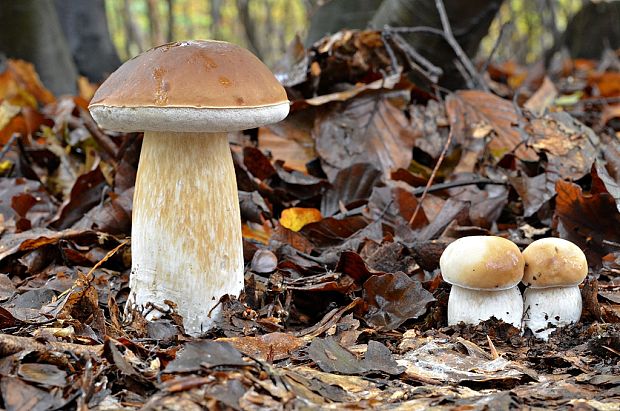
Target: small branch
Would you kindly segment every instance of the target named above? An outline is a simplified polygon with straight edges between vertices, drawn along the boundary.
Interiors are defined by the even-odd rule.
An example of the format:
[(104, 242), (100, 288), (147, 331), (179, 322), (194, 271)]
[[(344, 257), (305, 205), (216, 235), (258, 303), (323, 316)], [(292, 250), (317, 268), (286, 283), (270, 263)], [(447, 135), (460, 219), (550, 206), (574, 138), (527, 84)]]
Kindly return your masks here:
[(473, 64), (454, 37), (448, 18), (443, 1), (441, 0), (434, 0), (440, 17), (443, 29), (444, 38), (449, 44), (471, 77), (476, 80), (479, 86), (485, 91), (489, 91), (488, 87), (475, 68)]
[(458, 187), (466, 186), (471, 185), (501, 185), (505, 186), (509, 183), (488, 179), (484, 179), (480, 179), (467, 181), (458, 181), (443, 183), (434, 184), (428, 187), (422, 187), (414, 189), (412, 192), (415, 195), (419, 195), (425, 192), (430, 193)]
[(13, 133), (9, 140), (5, 144), (0, 152), (0, 161), (1, 161), (11, 148), (13, 144), (20, 136), (21, 135), (17, 133)]
[(408, 34), (413, 33), (428, 33), (438, 35), (443, 37), (445, 33), (441, 30), (433, 27), (425, 26), (418, 26), (414, 27), (390, 27), (389, 30), (395, 33), (404, 33)]
[(33, 338), (16, 336), (5, 334), (0, 334), (0, 355), (3, 357), (17, 353), (21, 351), (46, 351), (69, 352), (82, 356), (86, 355), (93, 356), (102, 356), (103, 344), (89, 346), (71, 343), (50, 341), (44, 343), (40, 342)]
[(106, 134), (101, 131), (89, 113), (84, 110), (80, 107), (80, 116), (82, 119), (86, 128), (91, 134), (96, 142), (100, 145), (102, 149), (114, 159), (116, 159), (118, 154), (118, 149), (115, 143)]
[(445, 144), (439, 157), (433, 169), (430, 177), (423, 191), (420, 199), (417, 204), (414, 212), (408, 223), (410, 226), (414, 221), (418, 214), (424, 200), (433, 182), (437, 172), (443, 161), (451, 143), (453, 134), (452, 129), (451, 129)]
[(404, 39), (397, 33), (393, 32), (392, 28), (386, 27), (383, 32), (388, 34), (386, 36), (392, 40), (400, 49), (408, 59), (408, 61), (412, 68), (417, 71), (433, 83), (437, 83), (437, 79), (443, 72), (441, 69), (433, 64), (427, 59), (420, 54)]
[(509, 22), (503, 24), (500, 29), (497, 40), (495, 42), (492, 49), (483, 66), (480, 72), (483, 74), (487, 72), (489, 66), (494, 56), (497, 51), (505, 33), (506, 29), (513, 24)]
[(381, 34), (381, 38), (387, 53), (390, 59), (390, 63), (392, 70), (392, 72), (397, 73), (399, 70), (399, 66), (398, 61), (394, 52), (392, 48), (389, 43), (389, 38), (391, 37), (390, 33), (389, 33), (384, 30)]

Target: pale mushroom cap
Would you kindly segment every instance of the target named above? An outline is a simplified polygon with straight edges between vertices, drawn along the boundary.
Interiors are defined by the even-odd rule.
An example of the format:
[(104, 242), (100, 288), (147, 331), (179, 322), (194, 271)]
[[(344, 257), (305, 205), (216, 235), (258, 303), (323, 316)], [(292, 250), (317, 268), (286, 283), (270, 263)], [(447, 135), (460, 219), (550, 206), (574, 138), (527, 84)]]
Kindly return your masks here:
[(193, 40), (166, 44), (149, 50), (127, 61), (104, 82), (92, 98), (89, 109), (99, 125), (112, 130), (131, 131), (221, 132), (245, 129), (280, 121), (288, 114), (289, 104), (285, 90), (265, 65), (248, 50), (227, 42), (204, 40)]
[(583, 281), (587, 275), (588, 271), (588, 267), (586, 257), (580, 248), (572, 242), (558, 238), (545, 238), (533, 242), (522, 252), (526, 263), (524, 276), (522, 280), (524, 284), (533, 288), (563, 287), (577, 285)]
[(480, 290), (503, 290), (513, 287), (522, 279), (524, 268), (524, 259), (518, 247), (511, 241), (500, 237), (490, 236), (471, 236), (461, 238), (450, 244), (444, 251), (440, 259), (440, 268), (445, 281), (464, 288)]

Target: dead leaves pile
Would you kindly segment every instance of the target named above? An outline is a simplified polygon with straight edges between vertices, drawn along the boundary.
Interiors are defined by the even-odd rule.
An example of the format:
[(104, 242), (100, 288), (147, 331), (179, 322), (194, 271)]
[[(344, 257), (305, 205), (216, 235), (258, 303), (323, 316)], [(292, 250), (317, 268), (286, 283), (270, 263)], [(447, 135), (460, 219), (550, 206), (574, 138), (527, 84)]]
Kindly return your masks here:
[[(131, 201), (142, 136), (102, 132), (88, 116), (85, 97), (55, 99), (39, 82), (30, 65), (12, 60), (0, 77), (0, 237), (0, 405), (7, 409), (203, 409), (377, 408), (382, 409), (443, 408), (578, 407), (612, 409), (620, 404), (620, 223), (619, 60), (594, 65), (576, 61), (536, 77), (510, 64), (490, 67), (485, 77), (493, 93), (469, 90), (438, 96), (429, 84), (414, 84), (408, 75), (415, 69), (405, 49), (385, 33), (344, 31), (320, 41), (308, 50), (294, 46), (279, 77), (286, 86), (293, 104), (290, 117), (279, 124), (231, 136), (243, 222), (246, 286), (243, 298), (223, 300), (224, 314), (216, 330), (201, 340), (182, 335), (180, 318), (174, 313), (150, 324), (138, 318), (127, 324), (122, 315), (131, 263), (130, 247)], [(449, 287), (441, 279), (437, 263), (446, 243), (471, 233), (503, 235), (523, 247), (541, 236), (558, 235), (583, 247), (592, 268), (583, 292), (585, 312), (580, 325), (558, 331), (545, 345), (493, 319), (477, 326), (444, 326)]]

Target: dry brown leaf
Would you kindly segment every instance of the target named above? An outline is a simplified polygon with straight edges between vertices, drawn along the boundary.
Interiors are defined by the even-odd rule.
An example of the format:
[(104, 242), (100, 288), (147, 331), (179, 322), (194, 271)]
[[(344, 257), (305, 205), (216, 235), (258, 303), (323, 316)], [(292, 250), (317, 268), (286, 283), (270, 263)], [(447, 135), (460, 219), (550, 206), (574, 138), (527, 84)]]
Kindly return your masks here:
[[(488, 138), (486, 148), (495, 159), (499, 160), (506, 154), (514, 151), (519, 160), (534, 161), (538, 159), (537, 155), (522, 144), (524, 136), (518, 130), (518, 115), (512, 102), (483, 91), (469, 90), (467, 91), (459, 91), (448, 96), (446, 100), (446, 110), (455, 140), (466, 148), (475, 143), (474, 135), (477, 131), (479, 136)], [(484, 145), (472, 151), (480, 153), (484, 149)], [(486, 133), (481, 135), (481, 128), (493, 133)]]
[(330, 179), (334, 178), (338, 171), (357, 163), (371, 163), (385, 172), (408, 167), (412, 157), (411, 152), (417, 134), (411, 128), (410, 122), (401, 110), (395, 107), (382, 95), (359, 97), (346, 103), (339, 103), (331, 104), (317, 116), (313, 135), (316, 142), (316, 149), (322, 160), (325, 171)]

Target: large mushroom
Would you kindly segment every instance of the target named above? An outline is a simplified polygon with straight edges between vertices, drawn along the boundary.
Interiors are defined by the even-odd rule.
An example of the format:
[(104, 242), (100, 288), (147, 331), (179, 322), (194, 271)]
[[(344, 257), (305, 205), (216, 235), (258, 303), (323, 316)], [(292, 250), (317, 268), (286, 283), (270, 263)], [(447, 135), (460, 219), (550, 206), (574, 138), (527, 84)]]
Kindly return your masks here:
[(440, 268), (444, 280), (452, 285), (448, 303), (448, 325), (462, 323), (475, 324), (493, 317), (520, 328), (523, 310), (523, 301), (517, 285), (524, 275), (524, 259), (518, 247), (511, 241), (500, 237), (490, 236), (471, 236), (461, 238), (449, 244), (442, 254), (440, 260)]
[(241, 226), (235, 174), (226, 132), (246, 129), (280, 121), (288, 115), (289, 105), (285, 91), (265, 65), (247, 50), (229, 43), (217, 41), (184, 41), (156, 47), (126, 62), (106, 80), (96, 92), (89, 106), (90, 111), (100, 127), (118, 131), (145, 131), (135, 189), (132, 220), (132, 270), (130, 280), (129, 310), (143, 310), (149, 319), (157, 315), (153, 307), (166, 307), (165, 300), (174, 301), (183, 317), (186, 333), (197, 335), (210, 328), (218, 312), (218, 303), (223, 294), (238, 295), (244, 286)]
[(588, 269), (586, 257), (582, 250), (572, 242), (558, 238), (545, 238), (532, 242), (523, 252), (526, 265), (522, 281), (527, 287), (524, 293), (524, 328), (529, 328), (536, 337), (547, 340), (550, 334), (558, 327), (565, 326), (579, 321), (582, 311), (582, 299), (578, 285), (587, 277)]

